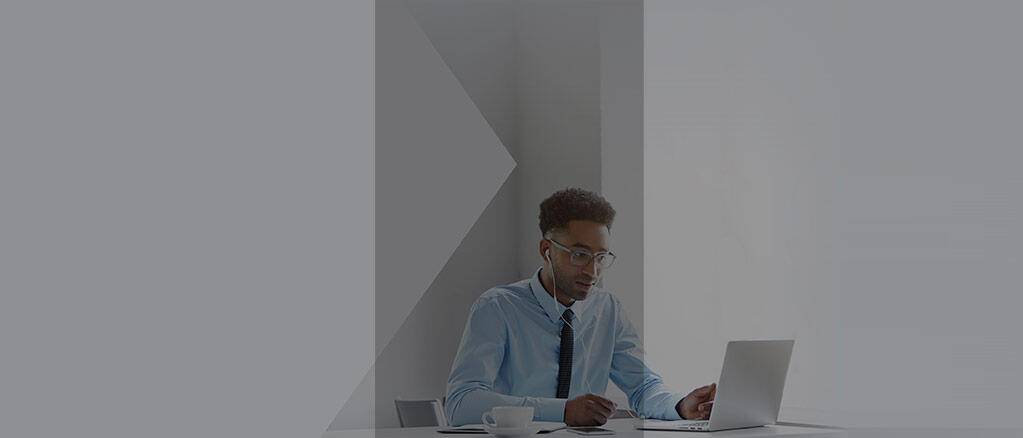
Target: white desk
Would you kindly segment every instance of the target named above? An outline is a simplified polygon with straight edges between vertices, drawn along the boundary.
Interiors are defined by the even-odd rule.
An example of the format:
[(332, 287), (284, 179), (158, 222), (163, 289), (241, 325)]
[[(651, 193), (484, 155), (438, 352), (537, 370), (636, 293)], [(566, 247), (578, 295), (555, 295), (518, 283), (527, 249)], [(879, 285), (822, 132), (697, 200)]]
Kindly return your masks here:
[[(615, 435), (600, 436), (600, 438), (702, 438), (706, 437), (723, 438), (847, 438), (847, 432), (843, 430), (800, 426), (778, 425), (713, 432), (700, 432), (648, 431), (636, 430), (633, 425), (634, 419), (617, 419), (609, 421), (604, 427), (616, 431)], [(375, 429), (351, 430), (333, 430), (323, 434), (324, 438), (476, 438), (487, 438), (493, 435), (473, 434), (439, 434), (436, 427), (414, 428)], [(535, 436), (538, 438), (580, 438), (584, 436), (562, 430), (549, 434)]]

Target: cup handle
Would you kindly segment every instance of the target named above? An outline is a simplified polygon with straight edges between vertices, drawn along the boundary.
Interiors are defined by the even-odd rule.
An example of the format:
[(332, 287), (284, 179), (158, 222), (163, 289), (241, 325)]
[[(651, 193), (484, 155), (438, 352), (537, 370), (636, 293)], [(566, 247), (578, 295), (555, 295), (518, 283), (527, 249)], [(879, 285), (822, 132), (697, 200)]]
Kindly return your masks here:
[(487, 420), (488, 418), (493, 421), (494, 420), (489, 410), (482, 415), (481, 420), (483, 424), (492, 427), (496, 427), (497, 425), (495, 420), (493, 423)]

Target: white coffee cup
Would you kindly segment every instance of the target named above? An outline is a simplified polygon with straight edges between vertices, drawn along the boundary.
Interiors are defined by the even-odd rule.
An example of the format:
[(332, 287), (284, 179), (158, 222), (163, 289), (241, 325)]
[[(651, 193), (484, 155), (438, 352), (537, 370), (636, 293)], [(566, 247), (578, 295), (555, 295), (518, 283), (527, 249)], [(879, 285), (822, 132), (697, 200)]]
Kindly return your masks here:
[(498, 406), (484, 413), (481, 418), (482, 423), (491, 427), (502, 428), (522, 428), (530, 425), (534, 415), (534, 408), (529, 406), (524, 407), (518, 406)]

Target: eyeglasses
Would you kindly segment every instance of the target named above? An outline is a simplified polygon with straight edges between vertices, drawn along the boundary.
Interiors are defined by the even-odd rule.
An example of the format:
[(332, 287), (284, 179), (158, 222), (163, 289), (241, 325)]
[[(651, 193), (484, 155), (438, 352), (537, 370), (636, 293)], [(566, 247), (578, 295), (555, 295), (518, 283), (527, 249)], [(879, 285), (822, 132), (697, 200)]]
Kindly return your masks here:
[(547, 240), (559, 249), (569, 252), (571, 254), (570, 261), (572, 265), (581, 267), (589, 265), (590, 261), (595, 259), (595, 266), (601, 269), (607, 269), (614, 263), (616, 256), (610, 251), (593, 254), (587, 251), (575, 250), (568, 248), (553, 240), (548, 238)]

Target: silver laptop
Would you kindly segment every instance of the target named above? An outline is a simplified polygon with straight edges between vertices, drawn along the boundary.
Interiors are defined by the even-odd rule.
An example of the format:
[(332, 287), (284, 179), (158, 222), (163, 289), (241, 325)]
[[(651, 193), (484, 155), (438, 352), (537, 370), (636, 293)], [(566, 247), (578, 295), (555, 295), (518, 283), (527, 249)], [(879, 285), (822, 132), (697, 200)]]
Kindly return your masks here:
[(728, 343), (710, 420), (681, 420), (677, 421), (643, 420), (636, 424), (636, 429), (649, 430), (695, 431), (712, 431), (763, 426), (777, 421), (785, 381), (795, 340), (771, 340), (767, 341), (733, 341)]

